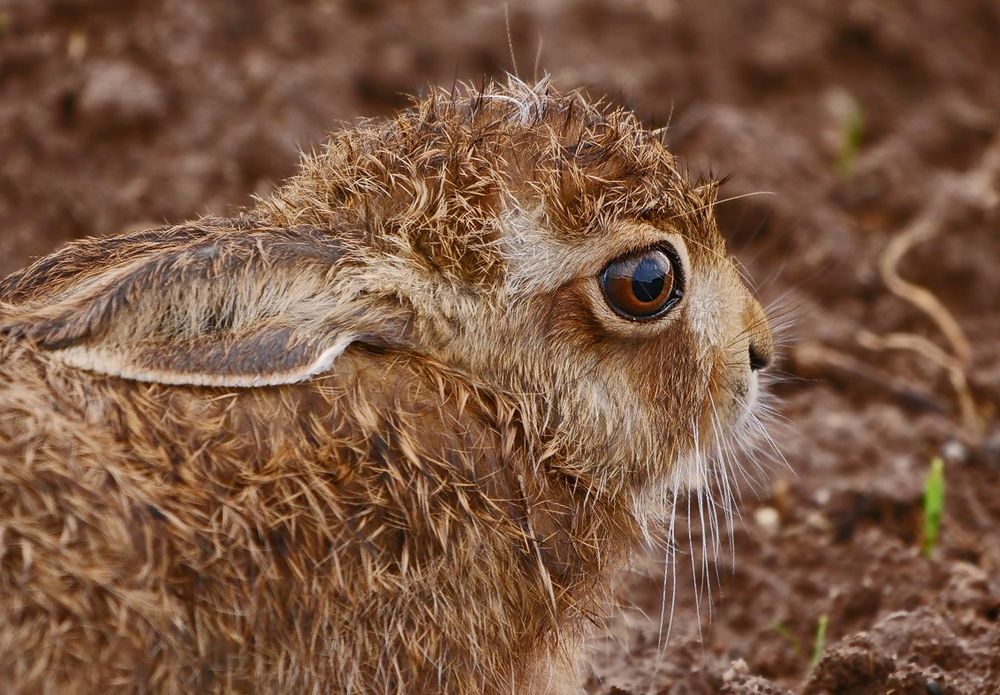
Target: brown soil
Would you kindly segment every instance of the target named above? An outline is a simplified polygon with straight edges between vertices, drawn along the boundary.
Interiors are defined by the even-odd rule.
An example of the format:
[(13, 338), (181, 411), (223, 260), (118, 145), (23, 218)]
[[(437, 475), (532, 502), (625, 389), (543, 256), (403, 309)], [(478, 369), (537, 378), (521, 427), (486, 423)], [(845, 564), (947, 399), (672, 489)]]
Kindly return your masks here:
[[(550, 0), (509, 3), (510, 35), (521, 76), (531, 76), (537, 62), (562, 87), (579, 86), (632, 106), (655, 126), (670, 121), (669, 140), (695, 171), (734, 175), (724, 195), (773, 192), (722, 203), (717, 211), (733, 243), (784, 327), (784, 359), (773, 388), (786, 421), (771, 428), (789, 467), (778, 464), (745, 491), (732, 543), (709, 566), (712, 594), (696, 600), (685, 526), (680, 531), (677, 595), (669, 641), (660, 639), (664, 550), (640, 559), (618, 592), (623, 606), (598, 648), (590, 693), (1000, 693), (1000, 310), (1000, 240), (996, 161), (1000, 100), (997, 60), (1000, 8), (994, 0), (947, 3), (939, 0), (766, 3), (756, 0)], [(297, 146), (314, 147), (339, 119), (390, 113), (425, 85), (479, 80), (511, 68), (503, 6), (450, 0), (431, 2), (228, 0), (0, 0), (0, 275), (69, 239), (232, 210), (294, 170)], [(877, 264), (890, 239), (921, 218), (939, 224), (939, 234), (910, 250), (899, 267), (902, 276), (927, 287), (953, 312), (974, 346), (968, 376), (985, 431), (979, 437), (962, 428), (947, 376), (927, 358), (900, 351), (873, 351), (859, 343), (859, 331), (916, 333), (946, 347), (929, 317), (888, 291)], [(947, 456), (947, 500), (941, 543), (929, 559), (920, 553), (923, 484), (932, 456)], [(818, 621), (825, 614), (829, 625), (825, 657), (809, 670)]]

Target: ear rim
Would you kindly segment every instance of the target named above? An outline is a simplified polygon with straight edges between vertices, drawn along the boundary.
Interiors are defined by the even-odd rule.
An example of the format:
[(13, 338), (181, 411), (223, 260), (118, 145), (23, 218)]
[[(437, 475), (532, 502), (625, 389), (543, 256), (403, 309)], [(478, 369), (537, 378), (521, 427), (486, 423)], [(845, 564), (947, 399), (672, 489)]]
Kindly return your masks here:
[(99, 367), (98, 362), (102, 356), (100, 351), (78, 351), (74, 348), (70, 348), (52, 351), (52, 357), (66, 366), (137, 382), (179, 386), (243, 388), (271, 387), (301, 383), (321, 374), (329, 372), (336, 360), (356, 341), (353, 337), (343, 337), (325, 349), (304, 370), (280, 372), (257, 376), (216, 376), (194, 373), (190, 374), (126, 367), (113, 374)]
[[(403, 311), (385, 311), (369, 296), (338, 304), (331, 279), (346, 251), (339, 231), (305, 227), (284, 228), (261, 225), (215, 225), (162, 228), (119, 237), (86, 241), (82, 254), (74, 256), (72, 247), (64, 249), (0, 283), (0, 336), (31, 342), (66, 366), (136, 381), (174, 385), (249, 388), (299, 383), (331, 370), (338, 357), (354, 342), (400, 347), (406, 343), (411, 323)], [(252, 330), (225, 328), (239, 305), (240, 290), (230, 291), (227, 285), (269, 288), (271, 274), (281, 274), (283, 265), (291, 278), (296, 272), (316, 289), (304, 311), (324, 311), (329, 304), (331, 316), (319, 312), (310, 322), (296, 325), (297, 315), (261, 314)], [(188, 313), (209, 319), (209, 325), (191, 336), (181, 335), (175, 344), (157, 333), (160, 318), (144, 319), (142, 308), (152, 308), (162, 316)], [(88, 274), (79, 261), (99, 258), (101, 243), (120, 248), (107, 270)], [(184, 302), (177, 312), (167, 303), (170, 283), (203, 301)], [(121, 326), (154, 326), (133, 336)], [(9, 303), (10, 298), (30, 300), (20, 305)], [(165, 358), (162, 366), (151, 359), (151, 355)], [(224, 306), (220, 297), (237, 297)], [(52, 280), (56, 288), (47, 287), (46, 279)]]

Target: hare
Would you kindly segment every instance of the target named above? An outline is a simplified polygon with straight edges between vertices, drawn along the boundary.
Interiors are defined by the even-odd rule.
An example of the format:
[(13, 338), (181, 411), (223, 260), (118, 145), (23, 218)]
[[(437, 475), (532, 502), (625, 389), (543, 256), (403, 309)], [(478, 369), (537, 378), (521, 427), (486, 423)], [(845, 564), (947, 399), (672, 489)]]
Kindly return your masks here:
[(436, 91), (390, 121), (362, 121), (333, 134), (323, 151), (304, 157), (299, 173), (240, 215), (73, 243), (0, 282), (0, 692), (547, 693), (579, 692), (582, 648), (595, 617), (603, 612), (612, 577), (627, 561), (651, 520), (669, 513), (657, 492), (695, 478), (702, 451), (728, 443), (752, 416), (760, 376), (774, 352), (767, 318), (730, 259), (712, 216), (717, 185), (689, 182), (671, 152), (629, 112), (589, 102), (583, 95), (512, 81), (479, 89)]

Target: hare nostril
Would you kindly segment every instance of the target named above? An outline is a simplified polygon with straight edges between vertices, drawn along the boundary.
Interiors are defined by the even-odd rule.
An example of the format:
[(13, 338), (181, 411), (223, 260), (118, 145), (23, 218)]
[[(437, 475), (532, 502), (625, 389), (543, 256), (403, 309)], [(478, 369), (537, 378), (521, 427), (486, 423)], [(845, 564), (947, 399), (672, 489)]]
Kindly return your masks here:
[(761, 350), (759, 346), (754, 343), (754, 341), (750, 341), (748, 349), (750, 367), (752, 371), (759, 371), (764, 369), (771, 363), (771, 356), (767, 351)]

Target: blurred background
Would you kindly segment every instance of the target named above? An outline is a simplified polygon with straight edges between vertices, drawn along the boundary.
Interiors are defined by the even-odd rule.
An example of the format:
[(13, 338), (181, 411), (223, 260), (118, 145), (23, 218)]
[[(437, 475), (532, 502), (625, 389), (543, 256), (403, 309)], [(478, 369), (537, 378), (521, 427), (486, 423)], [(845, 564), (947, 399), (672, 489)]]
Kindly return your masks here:
[[(428, 86), (473, 83), (515, 72), (526, 81), (549, 73), (556, 84), (631, 107), (653, 127), (668, 125), (667, 141), (693, 172), (729, 176), (717, 213), (732, 248), (755, 278), (782, 336), (782, 361), (772, 380), (777, 411), (769, 427), (780, 455), (763, 456), (763, 475), (752, 465), (732, 543), (708, 564), (711, 597), (690, 548), (701, 545), (697, 526), (681, 548), (670, 640), (661, 631), (664, 550), (640, 557), (619, 590), (620, 607), (599, 642), (588, 687), (591, 693), (1000, 692), (1000, 437), (996, 430), (1000, 396), (1000, 211), (997, 204), (1000, 173), (1000, 5), (995, 0), (883, 2), (872, 0), (769, 2), (762, 0), (549, 0), (497, 3), (454, 0), (0, 0), (0, 276), (69, 240), (235, 211), (295, 171), (298, 149), (315, 147), (345, 119), (391, 114)], [(934, 458), (944, 461), (945, 506), (937, 543), (926, 527), (926, 481)]]

